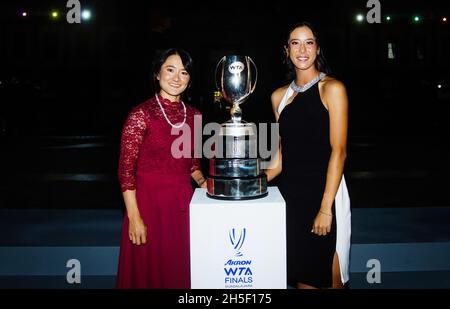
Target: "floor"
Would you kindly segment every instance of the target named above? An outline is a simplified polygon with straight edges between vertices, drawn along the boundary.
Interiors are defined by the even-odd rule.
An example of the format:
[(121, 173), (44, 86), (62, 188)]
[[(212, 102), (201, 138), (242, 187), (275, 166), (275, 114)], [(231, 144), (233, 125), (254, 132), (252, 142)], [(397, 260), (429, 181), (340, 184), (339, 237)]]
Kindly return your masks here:
[[(0, 210), (0, 279), (0, 288), (114, 288), (116, 274), (122, 214), (121, 210), (86, 210), (82, 209), (60, 210)], [(419, 208), (376, 208), (352, 209), (352, 241), (349, 289), (393, 288), (450, 288), (450, 208), (440, 207)], [(81, 283), (68, 283), (66, 276), (73, 265), (66, 266), (72, 258), (81, 262)], [(379, 266), (379, 275), (374, 273)]]

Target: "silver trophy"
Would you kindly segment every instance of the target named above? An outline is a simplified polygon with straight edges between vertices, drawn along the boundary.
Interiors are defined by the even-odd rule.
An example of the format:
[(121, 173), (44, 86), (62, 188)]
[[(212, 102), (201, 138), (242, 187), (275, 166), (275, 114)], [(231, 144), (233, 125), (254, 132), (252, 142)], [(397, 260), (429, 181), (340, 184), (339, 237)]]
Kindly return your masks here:
[(257, 134), (256, 125), (252, 123), (247, 123), (241, 119), (242, 113), (240, 106), (255, 89), (257, 78), (257, 67), (249, 56), (231, 55), (222, 58), (216, 66), (216, 84), (224, 99), (232, 104), (231, 113), (231, 119), (221, 125), (220, 134), (224, 147), (217, 147), (214, 159), (210, 159), (209, 170), (209, 176), (207, 182), (207, 195), (212, 198), (231, 200), (237, 200), (261, 198), (267, 195), (267, 179), (260, 167), (261, 161), (257, 155)]

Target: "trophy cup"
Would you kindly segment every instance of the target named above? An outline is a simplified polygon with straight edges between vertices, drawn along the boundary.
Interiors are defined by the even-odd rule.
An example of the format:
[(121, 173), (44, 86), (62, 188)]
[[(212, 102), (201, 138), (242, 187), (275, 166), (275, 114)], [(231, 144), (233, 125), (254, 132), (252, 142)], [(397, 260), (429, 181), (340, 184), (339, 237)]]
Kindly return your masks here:
[(216, 66), (216, 84), (225, 101), (232, 104), (231, 113), (231, 119), (221, 125), (219, 134), (224, 146), (216, 149), (215, 156), (209, 162), (209, 176), (207, 182), (207, 195), (212, 198), (228, 200), (240, 200), (261, 198), (267, 195), (267, 179), (260, 167), (261, 161), (257, 156), (257, 132), (255, 124), (246, 122), (241, 120), (242, 112), (240, 106), (255, 89), (257, 78), (257, 67), (249, 56), (230, 55), (222, 58)]

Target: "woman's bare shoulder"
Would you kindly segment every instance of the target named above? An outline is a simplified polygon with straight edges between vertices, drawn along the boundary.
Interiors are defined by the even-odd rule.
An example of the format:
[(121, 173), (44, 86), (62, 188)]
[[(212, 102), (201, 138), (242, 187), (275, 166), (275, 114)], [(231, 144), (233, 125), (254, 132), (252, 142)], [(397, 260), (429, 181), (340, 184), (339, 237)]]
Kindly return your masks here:
[(284, 86), (283, 86), (274, 90), (271, 96), (272, 101), (272, 105), (277, 106), (279, 105), (281, 101), (289, 86), (290, 85), (286, 85)]
[(323, 78), (321, 82), (324, 92), (325, 93), (329, 92), (333, 93), (340, 92), (345, 92), (345, 87), (344, 83), (333, 77), (327, 76)]
[(334, 107), (340, 107), (338, 106), (344, 107), (348, 102), (346, 89), (344, 83), (333, 77), (326, 76), (321, 82), (320, 89), (321, 98), (326, 108), (329, 110)]

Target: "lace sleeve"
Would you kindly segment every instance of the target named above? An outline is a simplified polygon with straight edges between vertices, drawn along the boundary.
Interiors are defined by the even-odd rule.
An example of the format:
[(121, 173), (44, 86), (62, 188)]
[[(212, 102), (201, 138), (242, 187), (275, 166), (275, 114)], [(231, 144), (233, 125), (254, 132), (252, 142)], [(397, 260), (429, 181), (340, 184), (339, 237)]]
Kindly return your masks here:
[[(194, 155), (194, 153), (192, 153), (192, 158), (191, 173), (192, 173), (197, 170), (201, 170), (201, 161), (199, 158), (195, 158)], [(193, 109), (194, 119), (198, 117), (201, 119), (202, 116), (200, 111), (194, 108)], [(194, 143), (197, 132), (193, 132), (194, 139), (193, 143)], [(196, 146), (192, 147), (193, 148)], [(194, 127), (195, 129), (195, 126)], [(201, 127), (202, 129), (202, 126)], [(200, 133), (201, 135), (201, 132)]]
[(192, 158), (192, 160), (191, 173), (192, 173), (197, 170), (201, 170), (201, 164), (200, 159), (196, 158)]
[(125, 123), (122, 131), (120, 152), (119, 167), (118, 171), (119, 181), (122, 192), (136, 189), (135, 177), (137, 160), (139, 152), (139, 149), (146, 131), (146, 126), (144, 116), (144, 111), (140, 108), (135, 108), (129, 115)]

